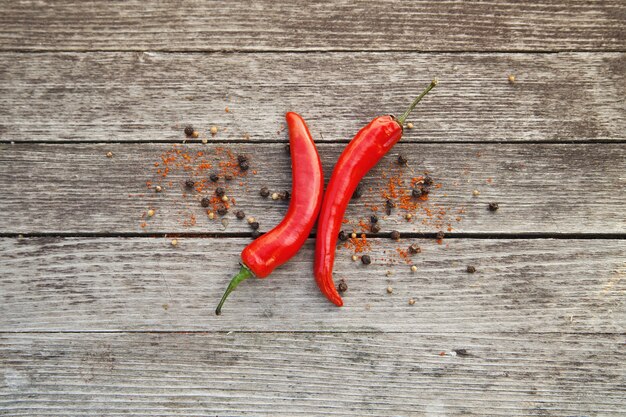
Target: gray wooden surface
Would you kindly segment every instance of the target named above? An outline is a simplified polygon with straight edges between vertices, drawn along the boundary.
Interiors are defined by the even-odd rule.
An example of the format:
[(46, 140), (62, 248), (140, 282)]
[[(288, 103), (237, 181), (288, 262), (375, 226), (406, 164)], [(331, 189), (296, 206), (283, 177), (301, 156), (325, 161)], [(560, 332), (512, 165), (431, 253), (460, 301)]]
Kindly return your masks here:
[[(273, 416), (277, 415), (396, 416), (626, 416), (626, 192), (626, 6), (623, 1), (509, 2), (402, 2), (398, 1), (322, 2), (13, 2), (0, 0), (0, 416)], [(357, 223), (384, 201), (380, 191), (391, 174), (407, 179), (428, 170), (439, 185), (407, 223), (402, 208), (381, 219), (381, 234), (368, 234), (372, 265), (351, 261), (352, 249), (339, 249), (335, 277), (346, 281), (345, 307), (338, 309), (322, 298), (311, 276), (314, 234), (300, 253), (268, 279), (245, 282), (231, 297), (220, 318), (213, 315), (214, 306), (237, 266), (239, 252), (250, 240), (250, 228), (227, 213), (228, 224), (209, 219), (197, 202), (203, 194), (185, 192), (182, 182), (189, 176), (178, 169), (161, 182), (165, 191), (156, 195), (145, 182), (159, 183), (154, 164), (172, 147), (214, 156), (221, 146), (252, 157), (248, 177), (224, 183), (230, 196), (267, 231), (282, 218), (288, 203), (262, 199), (257, 192), (264, 185), (277, 192), (290, 188), (290, 162), (285, 150), (284, 111), (293, 110), (304, 115), (318, 144), (327, 179), (337, 157), (354, 132), (376, 115), (401, 112), (415, 94), (435, 75), (441, 83), (417, 109), (401, 143), (364, 179), (365, 195), (351, 204), (344, 229), (361, 231)], [(396, 250), (417, 242), (423, 250), (406, 262)], [(193, 123), (201, 136), (184, 145), (183, 126)], [(406, 168), (394, 164), (398, 152), (410, 159)], [(392, 229), (402, 232), (400, 243), (387, 238)], [(426, 217), (427, 210), (445, 213), (441, 219)], [(497, 213), (487, 211), (488, 202), (499, 202)], [(434, 239), (439, 229), (448, 233), (441, 243)], [(151, 220), (144, 217), (149, 208), (157, 212)]]

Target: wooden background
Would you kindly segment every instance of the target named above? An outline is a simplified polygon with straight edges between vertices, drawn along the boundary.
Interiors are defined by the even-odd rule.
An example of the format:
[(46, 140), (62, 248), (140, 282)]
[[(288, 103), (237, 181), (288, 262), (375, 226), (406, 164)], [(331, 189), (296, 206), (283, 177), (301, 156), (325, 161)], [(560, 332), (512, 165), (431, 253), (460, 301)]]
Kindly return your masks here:
[[(312, 416), (626, 416), (626, 146), (626, 5), (623, 1), (503, 2), (426, 1), (232, 2), (18, 2), (2, 0), (0, 8), (0, 416)], [(256, 191), (264, 185), (277, 190), (290, 188), (289, 159), (283, 149), (288, 134), (280, 129), (285, 111), (296, 110), (305, 117), (318, 143), (327, 178), (346, 141), (373, 116), (399, 111), (435, 76), (441, 82), (411, 117), (416, 126), (363, 182), (374, 189), (398, 152), (408, 156), (411, 167), (432, 172), (446, 192), (432, 195), (431, 201), (449, 209), (463, 206), (465, 214), (440, 246), (433, 237), (439, 228), (390, 216), (370, 251), (376, 262), (367, 267), (353, 263), (345, 251), (337, 258), (336, 277), (347, 279), (346, 306), (339, 310), (321, 297), (311, 277), (312, 238), (294, 259), (266, 280), (246, 282), (232, 295), (221, 318), (213, 315), (214, 306), (237, 267), (238, 254), (250, 239), (250, 229), (229, 214), (229, 227), (201, 216), (194, 226), (181, 226), (179, 212), (192, 206), (169, 193), (147, 195), (145, 183), (162, 153), (183, 140), (182, 127), (192, 123), (210, 143), (193, 140), (188, 148), (213, 154), (220, 145), (251, 156), (257, 175), (247, 178), (247, 188), (232, 191), (242, 209), (260, 219), (262, 232), (270, 229), (284, 214), (287, 203), (260, 199)], [(387, 237), (392, 229), (401, 230), (405, 244), (416, 242), (424, 248), (413, 275), (406, 265), (378, 261), (399, 245)], [(377, 197), (368, 193), (349, 207), (348, 218), (365, 216)], [(140, 218), (149, 205), (158, 205), (157, 215), (143, 228)], [(501, 204), (497, 214), (484, 209), (491, 200)], [(207, 130), (214, 124), (222, 129), (213, 139)], [(476, 275), (464, 272), (468, 264), (477, 265)], [(171, 235), (178, 236), (178, 247), (170, 246)]]

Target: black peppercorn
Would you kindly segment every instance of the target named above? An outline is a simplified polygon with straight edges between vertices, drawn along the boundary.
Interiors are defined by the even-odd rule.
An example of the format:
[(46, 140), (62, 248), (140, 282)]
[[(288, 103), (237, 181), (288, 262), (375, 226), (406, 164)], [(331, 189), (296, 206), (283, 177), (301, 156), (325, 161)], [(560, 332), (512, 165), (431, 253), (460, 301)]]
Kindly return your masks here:
[(426, 174), (423, 179), (423, 184), (427, 186), (429, 186), (433, 184), (433, 179), (427, 174)]
[(363, 186), (359, 183), (353, 193), (352, 198), (360, 198), (363, 194)]
[(496, 202), (492, 202), (488, 204), (488, 209), (493, 212), (497, 211), (499, 208), (499, 204)]
[(342, 279), (339, 283), (337, 287), (337, 289), (338, 291), (343, 293), (343, 292), (347, 291), (348, 288), (346, 282)]
[(267, 198), (268, 197), (270, 193), (267, 187), (262, 187), (260, 191), (260, 195), (265, 198)]
[(280, 194), (280, 199), (283, 200), (289, 200), (290, 198), (290, 192), (288, 191), (286, 191)]
[(240, 220), (245, 218), (245, 214), (244, 211), (240, 210), (239, 209), (236, 213), (236, 218)]
[(203, 197), (200, 202), (202, 207), (209, 207), (210, 203), (210, 198), (206, 197)]
[(252, 230), (251, 235), (252, 238), (255, 239), (257, 238), (262, 234), (258, 231), (260, 230)]
[(438, 240), (442, 240), (445, 236), (445, 233), (443, 231), (439, 231), (438, 233), (437, 231), (436, 237)]
[(373, 224), (377, 223), (379, 219), (378, 218), (376, 215), (372, 215), (370, 218), (370, 222)]
[(466, 268), (467, 273), (474, 273), (476, 272), (476, 268), (472, 265), (467, 266), (467, 270)]
[(213, 182), (217, 182), (219, 179), (219, 175), (216, 173), (211, 173), (209, 179)]
[(191, 179), (187, 179), (185, 182), (185, 186), (188, 188), (193, 188), (195, 184), (195, 182)]
[(370, 228), (372, 233), (378, 233), (380, 230), (381, 229), (379, 225), (377, 224), (372, 224)]
[(192, 136), (194, 132), (194, 128), (191, 126), (187, 126), (184, 128), (184, 132), (186, 136), (190, 137)]
[(416, 188), (412, 190), (412, 197), (417, 198), (421, 197), (422, 195), (422, 190), (418, 188)]
[(243, 171), (247, 171), (249, 169), (249, 165), (247, 161), (244, 161), (239, 164), (240, 169)]
[(344, 230), (340, 231), (338, 235), (338, 239), (341, 241), (346, 241), (348, 239), (348, 235), (343, 231)]
[(226, 214), (228, 210), (227, 209), (226, 207), (222, 206), (217, 209), (217, 213), (222, 216)]
[(361, 258), (361, 260), (364, 265), (368, 265), (371, 264), (371, 259), (369, 255), (363, 255)]
[(398, 155), (397, 162), (400, 165), (406, 165), (408, 162), (408, 160), (402, 155)]
[(233, 178), (234, 177), (230, 174), (226, 174), (225, 176), (225, 180), (227, 181), (231, 181)]
[(390, 235), (391, 239), (396, 240), (396, 241), (400, 239), (400, 233), (397, 231), (392, 231)]
[(389, 199), (387, 199), (386, 202), (386, 207), (388, 208), (392, 208), (396, 207), (396, 206), (395, 202)]
[(421, 252), (421, 249), (417, 244), (413, 243), (415, 244), (411, 244), (408, 249), (409, 249), (409, 252), (413, 254), (416, 254)]
[(225, 193), (225, 192), (224, 188), (220, 187), (217, 187), (215, 191), (215, 194), (220, 197), (222, 197)]
[(244, 155), (238, 155), (237, 158), (239, 164), (243, 163), (248, 161), (248, 157)]
[(428, 195), (430, 192), (430, 188), (427, 186), (423, 186), (421, 190), (422, 195)]
[(254, 230), (260, 229), (259, 228), (260, 226), (258, 222), (255, 221), (255, 222), (250, 223), (250, 227)]

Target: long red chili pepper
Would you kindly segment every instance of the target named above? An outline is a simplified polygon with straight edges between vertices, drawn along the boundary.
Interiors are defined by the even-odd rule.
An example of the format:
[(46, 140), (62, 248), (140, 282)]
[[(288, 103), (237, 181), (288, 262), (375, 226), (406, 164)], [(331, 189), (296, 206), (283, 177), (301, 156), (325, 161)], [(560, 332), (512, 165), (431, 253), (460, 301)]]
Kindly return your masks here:
[(252, 276), (259, 278), (265, 278), (277, 267), (283, 264), (295, 255), (305, 242), (316, 220), (321, 206), (324, 180), (320, 158), (311, 135), (302, 117), (295, 112), (287, 112), (286, 117), (290, 138), (290, 150), (292, 165), (292, 184), (291, 199), (288, 210), (284, 218), (275, 228), (258, 238), (247, 246), (241, 253), (241, 270), (230, 282), (216, 310), (217, 315), (221, 314), (221, 308), (229, 294), (243, 281)]
[(407, 117), (421, 99), (438, 83), (434, 79), (429, 86), (416, 98), (404, 114), (397, 119), (392, 116), (381, 116), (376, 118), (358, 132), (342, 153), (334, 169), (325, 193), (318, 222), (317, 231), (314, 274), (318, 285), (322, 293), (332, 302), (338, 306), (343, 306), (343, 301), (335, 287), (332, 277), (336, 246), (338, 236), (346, 208), (357, 186), (366, 173), (401, 139), (403, 131), (403, 125)]

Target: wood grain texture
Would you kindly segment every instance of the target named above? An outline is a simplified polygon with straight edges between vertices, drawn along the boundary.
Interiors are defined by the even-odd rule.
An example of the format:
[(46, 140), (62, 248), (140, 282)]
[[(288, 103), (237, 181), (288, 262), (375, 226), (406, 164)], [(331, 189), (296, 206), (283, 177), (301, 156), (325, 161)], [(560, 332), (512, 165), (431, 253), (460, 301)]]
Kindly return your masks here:
[[(461, 332), (569, 333), (624, 332), (626, 326), (624, 240), (515, 240), (449, 239), (439, 246), (434, 239), (373, 240), (368, 252), (373, 264), (366, 266), (351, 260), (352, 251), (339, 249), (335, 266), (335, 280), (344, 279), (348, 285), (344, 307), (338, 309), (322, 296), (312, 277), (313, 241), (309, 241), (295, 258), (264, 280), (251, 279), (242, 284), (230, 297), (221, 316), (214, 316), (214, 309), (230, 279), (238, 270), (239, 254), (250, 239), (180, 239), (175, 249), (166, 238), (54, 238), (0, 239), (2, 254), (0, 309), (0, 331), (148, 331), (152, 330), (261, 331), (324, 331), (443, 332), (450, 334)], [(411, 258), (419, 270), (413, 273), (396, 251), (418, 242), (423, 252)], [(467, 265), (474, 265), (478, 272), (471, 274), (466, 272)], [(413, 305), (407, 304), (410, 297), (417, 302)], [(386, 293), (389, 285), (394, 293)]]
[[(460, 334), (450, 335), (419, 333), (399, 334), (217, 333), (199, 334), (0, 334), (0, 413), (13, 416), (117, 416), (123, 414), (137, 416), (226, 416), (239, 415), (270, 416), (540, 416), (625, 415), (624, 383), (626, 350), (623, 335), (542, 335)], [(454, 354), (464, 348), (465, 355)]]
[[(420, 204), (409, 223), (403, 218), (407, 211), (399, 208), (381, 220), (381, 232), (435, 232), (439, 230), (466, 233), (626, 233), (626, 217), (623, 209), (626, 205), (625, 183), (626, 149), (623, 145), (510, 144), (506, 145), (471, 144), (430, 145), (399, 143), (364, 180), (364, 196), (351, 202), (345, 217), (351, 222), (343, 227), (360, 232), (359, 219), (368, 221), (374, 205), (384, 210), (385, 199), (380, 190), (390, 189), (384, 175), (402, 178), (405, 182), (402, 188), (409, 190), (411, 178), (428, 170), (440, 188), (433, 188), (428, 202)], [(157, 181), (155, 162), (162, 162), (161, 154), (172, 149), (172, 144), (82, 144), (52, 145), (30, 144), (0, 145), (0, 233), (196, 233), (252, 232), (246, 222), (235, 218), (234, 209), (242, 209), (261, 223), (261, 231), (270, 230), (284, 215), (288, 202), (263, 199), (258, 192), (264, 185), (273, 191), (290, 190), (290, 160), (281, 143), (259, 145), (236, 144), (226, 147), (235, 154), (249, 155), (251, 168), (241, 187), (239, 179), (218, 182), (238, 204), (224, 217), (230, 222), (225, 228), (218, 217), (211, 221), (199, 202), (202, 196), (214, 194), (214, 185), (202, 193), (186, 191), (183, 184), (190, 175), (182, 169), (172, 171), (162, 183), (166, 191), (159, 194), (146, 187), (146, 181)], [(344, 144), (318, 144), (327, 180)], [(178, 147), (191, 156), (201, 150), (214, 166), (225, 157), (216, 157), (219, 146), (194, 144)], [(409, 167), (401, 168), (396, 162), (398, 152), (409, 158)], [(488, 202), (499, 202), (500, 209), (495, 213), (488, 211)], [(206, 181), (212, 168), (193, 178)], [(142, 218), (150, 208), (157, 211), (152, 219)], [(108, 151), (114, 152), (112, 159), (105, 156)], [(473, 197), (474, 188), (482, 193)]]
[(573, 0), (561, 2), (487, 2), (454, 0), (441, 2), (419, 1), (403, 2), (384, 0), (314, 2), (236, 1), (223, 2), (175, 1), (145, 2), (135, 0), (126, 2), (88, 3), (77, 1), (33, 2), (3, 2), (0, 11), (0, 48), (6, 50), (40, 51), (44, 50), (151, 50), (180, 51), (357, 50), (463, 51), (472, 50), (490, 51), (623, 50), (626, 39), (626, 6), (619, 0), (596, 2)]
[[(403, 141), (535, 141), (624, 140), (626, 128), (626, 53), (500, 54), (319, 53), (313, 54), (176, 54), (146, 53), (30, 54), (2, 53), (0, 57), (0, 141), (96, 141), (105, 142), (182, 140), (184, 125), (193, 124), (203, 136), (215, 141), (241, 140), (245, 137), (252, 141), (275, 141), (285, 138), (279, 132), (286, 111), (298, 111), (306, 118), (317, 141), (347, 141), (373, 117), (387, 113), (401, 114), (412, 99), (436, 76), (441, 83), (414, 112), (415, 130), (407, 131)], [(220, 133), (214, 138), (207, 132), (212, 125), (220, 126)], [(516, 74), (516, 83), (509, 83), (508, 74)]]

